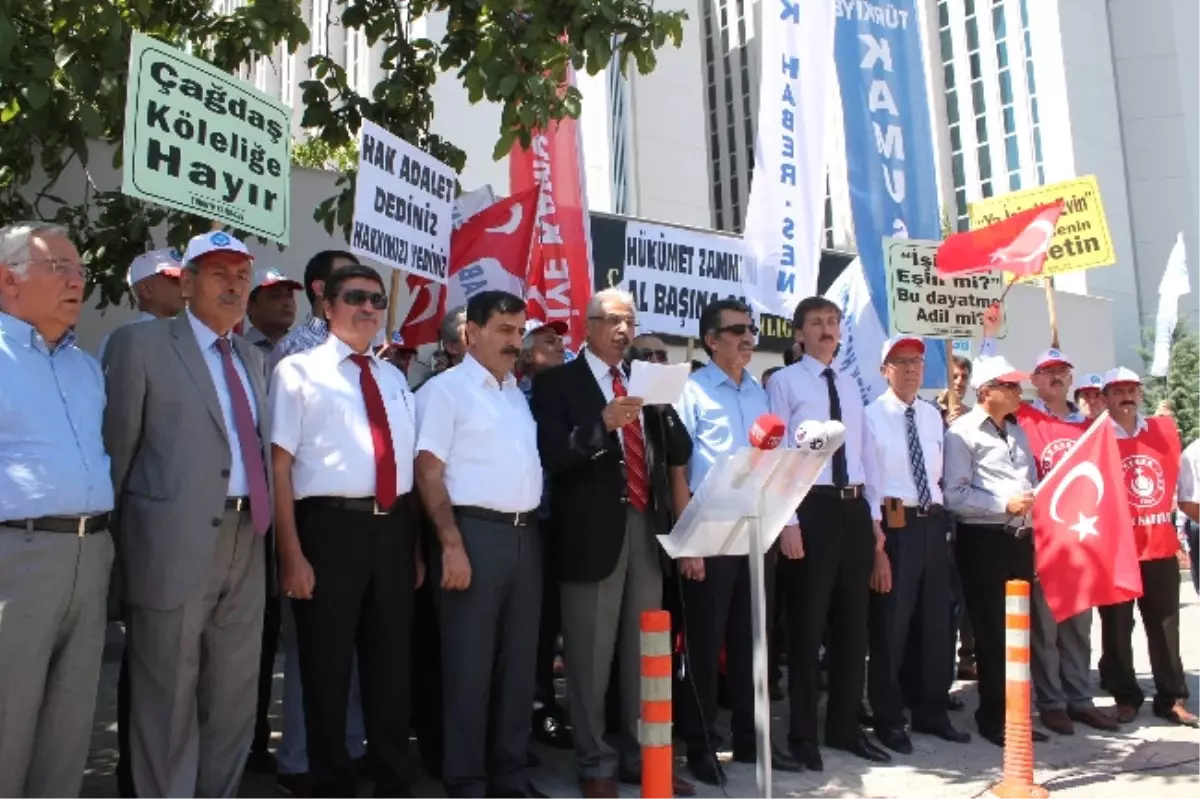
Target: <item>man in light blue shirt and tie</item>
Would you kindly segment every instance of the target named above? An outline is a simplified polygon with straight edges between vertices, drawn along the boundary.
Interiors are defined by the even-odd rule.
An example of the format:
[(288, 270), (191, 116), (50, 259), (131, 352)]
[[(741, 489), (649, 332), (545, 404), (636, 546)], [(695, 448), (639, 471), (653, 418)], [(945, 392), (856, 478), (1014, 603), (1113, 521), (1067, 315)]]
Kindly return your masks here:
[[(699, 781), (715, 785), (724, 782), (724, 773), (715, 756), (718, 664), (722, 644), (726, 647), (728, 690), (732, 712), (732, 743), (735, 762), (756, 763), (753, 679), (753, 637), (751, 621), (749, 565), (747, 556), (721, 556), (706, 558), (686, 558), (679, 560), (686, 625), (686, 643), (695, 691), (685, 695), (679, 722), (686, 742), (688, 768)], [(733, 299), (711, 302), (701, 313), (700, 326), (703, 346), (711, 361), (690, 376), (676, 410), (694, 445), (688, 469), (689, 492), (694, 494), (718, 459), (750, 445), (749, 431), (758, 417), (770, 412), (767, 393), (746, 369), (752, 355), (758, 330), (745, 303)], [(801, 765), (781, 750), (773, 753), (773, 768), (782, 771), (801, 771)], [(774, 563), (768, 562), (765, 574), (772, 574)]]
[(0, 429), (0, 796), (78, 796), (87, 759), (106, 624), (106, 601), (114, 549), (108, 527), (113, 498), (110, 465), (101, 434), (105, 400), (104, 380), (97, 360), (77, 347), (72, 329), (81, 310), (87, 273), (64, 228), (39, 222), (20, 222), (0, 228)]

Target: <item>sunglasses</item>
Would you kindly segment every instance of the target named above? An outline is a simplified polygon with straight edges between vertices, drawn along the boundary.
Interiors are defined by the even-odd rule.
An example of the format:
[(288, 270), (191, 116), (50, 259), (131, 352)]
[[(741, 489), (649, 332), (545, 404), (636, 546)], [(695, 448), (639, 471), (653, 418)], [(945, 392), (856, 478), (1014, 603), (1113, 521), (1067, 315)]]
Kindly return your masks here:
[(759, 329), (757, 325), (753, 324), (747, 324), (739, 323), (718, 328), (716, 332), (719, 334), (726, 332), (732, 333), (736, 336), (742, 336), (749, 332), (754, 335), (758, 335)]
[(655, 349), (635, 348), (634, 356), (638, 360), (642, 360), (651, 362), (664, 363), (668, 363), (669, 354), (667, 350), (663, 349)]
[(373, 292), (362, 289), (350, 289), (341, 293), (339, 297), (342, 301), (351, 306), (356, 307), (360, 307), (369, 302), (374, 309), (381, 311), (386, 309), (388, 305), (388, 300), (386, 295), (381, 292)]
[(1020, 391), (1020, 383), (1004, 381), (994, 381), (991, 383), (991, 387), (1013, 391)]

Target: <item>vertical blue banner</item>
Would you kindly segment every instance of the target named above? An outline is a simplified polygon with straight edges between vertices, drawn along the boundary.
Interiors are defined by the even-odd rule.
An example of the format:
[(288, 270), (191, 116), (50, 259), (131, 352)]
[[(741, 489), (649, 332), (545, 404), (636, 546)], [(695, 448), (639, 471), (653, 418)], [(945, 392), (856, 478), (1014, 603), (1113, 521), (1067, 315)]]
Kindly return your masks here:
[[(835, 62), (842, 99), (851, 205), (857, 246), (874, 307), (885, 332), (889, 326), (882, 238), (890, 236), (935, 240), (942, 238), (928, 99), (926, 91), (920, 23), (914, 0), (869, 1), (865, 0), (836, 0)], [(925, 388), (946, 387), (945, 347), (942, 341), (928, 340), (926, 349)], [(874, 353), (863, 353), (858, 358), (879, 357)]]

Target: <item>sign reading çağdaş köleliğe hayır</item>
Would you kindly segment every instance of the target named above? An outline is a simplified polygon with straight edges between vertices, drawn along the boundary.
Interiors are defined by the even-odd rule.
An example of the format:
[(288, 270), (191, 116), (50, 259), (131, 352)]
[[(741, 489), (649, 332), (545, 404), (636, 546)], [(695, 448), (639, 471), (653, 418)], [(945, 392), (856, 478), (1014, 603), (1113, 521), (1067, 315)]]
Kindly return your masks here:
[(447, 280), (456, 178), (451, 168), (372, 122), (364, 121), (359, 135), (360, 157), (356, 187), (351, 249), (355, 254), (375, 260), (390, 267), (442, 283)]
[(623, 275), (620, 287), (633, 294), (639, 330), (693, 337), (699, 336), (699, 317), (706, 304), (719, 299), (736, 298), (745, 301), (742, 273), (745, 258), (740, 240), (691, 230), (652, 224), (631, 222), (626, 227)]
[(212, 65), (149, 36), (135, 33), (132, 39), (126, 105), (122, 193), (158, 204), (197, 214), (285, 244), (289, 241), (291, 109)]

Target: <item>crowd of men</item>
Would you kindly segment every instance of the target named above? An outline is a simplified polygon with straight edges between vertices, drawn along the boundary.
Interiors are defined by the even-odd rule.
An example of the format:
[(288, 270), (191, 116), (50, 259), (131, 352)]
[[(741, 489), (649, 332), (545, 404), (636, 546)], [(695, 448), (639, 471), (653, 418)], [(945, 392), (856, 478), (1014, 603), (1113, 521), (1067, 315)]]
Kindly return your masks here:
[[(772, 411), (793, 431), (804, 420), (841, 420), (847, 434), (767, 556), (774, 668), (787, 659), (788, 735), (769, 754), (777, 771), (823, 771), (821, 745), (881, 763), (914, 751), (909, 731), (963, 744), (971, 735), (953, 721), (956, 628), (968, 619), (958, 669), (979, 678), (978, 734), (1004, 745), (1004, 581), (1017, 577), (1034, 583), (1033, 673), (1039, 714), (1045, 728), (1067, 736), (1077, 722), (1108, 731), (1133, 722), (1144, 699), (1132, 669), (1133, 603), (1103, 608), (1102, 687), (1116, 698), (1115, 713), (1096, 708), (1089, 679), (1091, 610), (1056, 625), (1036, 580), (1029, 512), (1039, 475), (1028, 439), (1016, 419), (1025, 375), (997, 355), (956, 362), (957, 379), (943, 409), (921, 399), (925, 343), (901, 335), (880, 352), (888, 391), (864, 406), (857, 383), (835, 365), (843, 328), (839, 307), (817, 296), (797, 305), (789, 364), (760, 383), (747, 370), (759, 333), (748, 308), (734, 299), (710, 303), (698, 321), (708, 362), (694, 370), (677, 405), (648, 406), (628, 393), (630, 359), (668, 360), (663, 342), (639, 335), (632, 297), (615, 288), (597, 292), (586, 306), (587, 339), (578, 354), (564, 351), (562, 323), (530, 319), (519, 296), (484, 290), (445, 316), (434, 375), (412, 392), (405, 371), (416, 355), (399, 340), (380, 340), (389, 300), (381, 275), (343, 251), (314, 254), (300, 284), (273, 270), (255, 270), (246, 245), (220, 230), (192, 238), (185, 252), (149, 252), (130, 265), (129, 286), (143, 316), (103, 342), (102, 364), (77, 346), (73, 331), (84, 301), (86, 268), (64, 228), (25, 222), (0, 228), (0, 796), (78, 796), (88, 752), (111, 585), (126, 632), (119, 695), (122, 796), (235, 796), (245, 768), (276, 771), (282, 793), (353, 797), (366, 777), (379, 797), (407, 795), (418, 776), (409, 736), (415, 732), (424, 768), (454, 796), (532, 796), (530, 737), (573, 750), (581, 795), (601, 798), (640, 780), (640, 615), (668, 606), (683, 640), (678, 732), (691, 776), (710, 785), (725, 781), (716, 721), (723, 682), (734, 763), (756, 761), (747, 556), (667, 560), (658, 544), (718, 459), (748, 445), (753, 420)], [(1151, 653), (1157, 716), (1194, 727), (1179, 652), (1178, 540), (1160, 524), (1139, 531), (1145, 594), (1138, 602)], [(1095, 418), (1107, 404), (1118, 438), (1149, 436), (1138, 375), (1121, 368), (1074, 383), (1071, 361), (1054, 349), (1039, 359), (1031, 377), (1039, 410), (1065, 420)], [(1197, 521), (1200, 448), (1193, 441), (1179, 458), (1178, 507)], [(284, 653), (283, 737), (272, 757), (267, 713), (277, 648)], [(304, 290), (313, 314), (295, 327), (295, 291)], [(561, 654), (567, 707), (555, 691)], [(676, 795), (694, 794), (692, 783), (676, 777)], [(829, 694), (821, 735), (817, 699)]]

